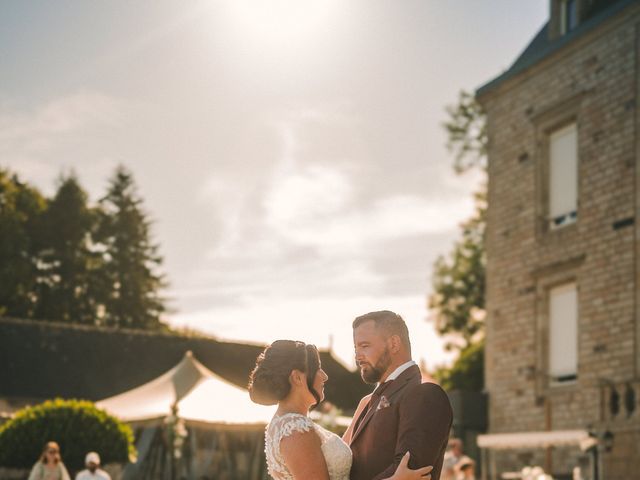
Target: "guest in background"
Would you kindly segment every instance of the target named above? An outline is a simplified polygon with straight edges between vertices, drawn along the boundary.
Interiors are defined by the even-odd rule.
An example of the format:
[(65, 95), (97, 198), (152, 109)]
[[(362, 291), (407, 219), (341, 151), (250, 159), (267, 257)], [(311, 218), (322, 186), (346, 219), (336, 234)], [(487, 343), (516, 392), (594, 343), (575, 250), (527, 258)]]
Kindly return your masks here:
[(105, 471), (99, 468), (101, 460), (99, 454), (96, 452), (89, 452), (85, 458), (85, 464), (87, 468), (76, 475), (76, 480), (111, 480), (110, 475)]
[(456, 475), (456, 480), (475, 480), (475, 461), (469, 457), (464, 454), (458, 462), (455, 467)]
[(444, 457), (441, 480), (456, 480), (456, 466), (463, 456), (463, 444), (461, 439), (457, 438), (452, 438), (449, 442), (447, 451)]
[(70, 480), (70, 477), (66, 468), (63, 463), (61, 458), (59, 445), (55, 441), (50, 441), (45, 445), (40, 459), (36, 462), (31, 471), (28, 480)]

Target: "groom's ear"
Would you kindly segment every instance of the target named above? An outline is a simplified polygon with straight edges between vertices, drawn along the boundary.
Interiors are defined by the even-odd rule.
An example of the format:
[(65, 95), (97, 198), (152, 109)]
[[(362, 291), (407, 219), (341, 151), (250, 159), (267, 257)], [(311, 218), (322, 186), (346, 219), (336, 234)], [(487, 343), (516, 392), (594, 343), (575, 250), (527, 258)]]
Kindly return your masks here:
[(388, 340), (390, 344), (389, 348), (393, 354), (397, 353), (401, 350), (402, 346), (402, 344), (401, 340), (399, 336), (394, 334), (390, 336)]

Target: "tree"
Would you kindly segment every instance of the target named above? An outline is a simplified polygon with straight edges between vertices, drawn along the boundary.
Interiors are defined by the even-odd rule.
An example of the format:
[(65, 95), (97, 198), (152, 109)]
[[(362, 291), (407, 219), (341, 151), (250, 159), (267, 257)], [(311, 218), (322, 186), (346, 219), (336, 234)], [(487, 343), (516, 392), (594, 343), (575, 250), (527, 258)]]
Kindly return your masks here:
[(482, 391), (484, 387), (484, 340), (481, 340), (460, 351), (458, 358), (450, 368), (442, 367), (436, 369), (434, 376), (445, 390), (455, 390)]
[(433, 310), (436, 328), (441, 335), (451, 335), (455, 340), (449, 342), (448, 347), (468, 348), (477, 336), (482, 333), (484, 325), (485, 289), (485, 274), (486, 262), (484, 244), (486, 217), (486, 193), (482, 191), (475, 194), (476, 200), (476, 210), (473, 216), (461, 225), (462, 240), (457, 241), (448, 257), (439, 256), (434, 264), (433, 293), (429, 299), (429, 308)]
[(164, 276), (159, 272), (162, 261), (157, 245), (151, 243), (150, 232), (151, 223), (142, 208), (142, 200), (138, 195), (132, 174), (120, 165), (110, 181), (107, 194), (100, 202), (102, 212), (97, 237), (99, 241), (104, 247), (104, 256), (105, 266), (102, 280), (106, 294), (104, 299), (105, 311), (104, 323), (109, 326), (154, 330), (164, 329), (160, 316), (166, 310), (165, 301), (158, 292), (165, 286)]
[[(475, 194), (476, 209), (473, 216), (461, 225), (461, 239), (455, 243), (450, 255), (438, 257), (434, 265), (433, 292), (428, 299), (428, 306), (433, 311), (437, 330), (440, 334), (449, 336), (447, 347), (459, 349), (458, 356), (451, 369), (440, 368), (433, 375), (448, 388), (481, 390), (483, 382), (484, 323), (485, 315), (485, 277), (486, 261), (484, 240), (486, 221), (486, 183), (483, 183), (481, 190)], [(449, 117), (444, 126), (448, 133), (448, 148), (454, 155), (454, 169), (459, 175), (476, 168), (486, 173), (487, 145), (486, 116), (472, 94), (463, 91), (459, 93), (458, 104), (446, 109)]]
[(39, 276), (38, 243), (41, 219), (46, 203), (45, 199), (38, 190), (22, 182), (18, 177), (5, 170), (0, 169), (0, 315), (28, 318), (33, 318), (38, 301), (37, 290)]
[(486, 128), (486, 116), (481, 106), (476, 100), (472, 93), (460, 91), (457, 105), (445, 107), (449, 118), (443, 125), (448, 134), (447, 148), (454, 154), (454, 169), (459, 175), (473, 168), (486, 169), (488, 138)]
[(99, 315), (99, 306), (96, 282), (93, 281), (101, 265), (101, 257), (93, 245), (92, 234), (95, 228), (97, 214), (88, 206), (88, 196), (79, 184), (75, 174), (65, 177), (61, 177), (57, 192), (49, 204), (43, 218), (43, 226), (45, 233), (41, 257), (41, 263), (46, 272), (41, 283), (41, 292), (37, 317), (59, 321), (92, 325), (96, 323)]
[(17, 468), (30, 468), (40, 455), (44, 444), (48, 441), (55, 441), (60, 444), (63, 462), (74, 471), (83, 468), (86, 453), (91, 450), (99, 452), (103, 463), (126, 463), (136, 455), (131, 428), (88, 401), (56, 399), (22, 409), (0, 427), (0, 466)]

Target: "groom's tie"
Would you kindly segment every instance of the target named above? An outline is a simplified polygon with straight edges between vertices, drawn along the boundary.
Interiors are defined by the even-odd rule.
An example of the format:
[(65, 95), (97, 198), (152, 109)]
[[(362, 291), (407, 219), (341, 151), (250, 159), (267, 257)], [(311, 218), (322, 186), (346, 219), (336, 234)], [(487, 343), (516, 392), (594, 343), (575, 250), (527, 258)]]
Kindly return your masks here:
[(383, 393), (387, 388), (393, 381), (394, 380), (390, 380), (383, 383), (377, 386), (372, 395), (370, 404), (371, 406), (374, 400), (377, 403), (380, 399)]
[(393, 380), (379, 384), (372, 394), (369, 402), (367, 406), (358, 418), (354, 427), (354, 435), (356, 431), (357, 432), (363, 420), (373, 408), (374, 413), (377, 407), (381, 397), (384, 391), (393, 381)]

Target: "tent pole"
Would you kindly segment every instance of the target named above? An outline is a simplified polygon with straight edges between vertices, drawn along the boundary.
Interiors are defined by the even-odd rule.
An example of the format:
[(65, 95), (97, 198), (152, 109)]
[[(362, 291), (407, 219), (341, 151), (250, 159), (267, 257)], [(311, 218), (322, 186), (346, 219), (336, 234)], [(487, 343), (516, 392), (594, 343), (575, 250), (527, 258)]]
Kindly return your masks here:
[(497, 480), (498, 478), (495, 459), (495, 452), (492, 450), (490, 450), (489, 455), (490, 456), (491, 468), (492, 475), (491, 476), (492, 480)]
[(488, 465), (487, 456), (487, 449), (482, 449), (481, 452), (481, 459), (482, 463), (481, 468), (481, 479), (483, 480), (487, 480), (488, 475), (487, 474)]

